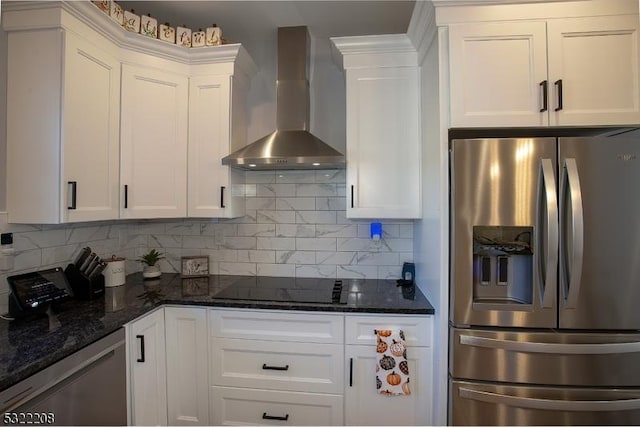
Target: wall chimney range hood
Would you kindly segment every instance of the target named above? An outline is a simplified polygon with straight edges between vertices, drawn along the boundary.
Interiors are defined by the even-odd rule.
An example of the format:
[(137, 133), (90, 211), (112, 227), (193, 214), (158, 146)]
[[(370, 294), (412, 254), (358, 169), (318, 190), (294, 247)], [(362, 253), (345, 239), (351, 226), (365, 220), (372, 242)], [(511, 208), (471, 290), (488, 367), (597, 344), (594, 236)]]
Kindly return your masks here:
[(277, 100), (276, 111), (276, 130), (252, 143), (223, 158), (221, 164), (248, 170), (303, 169), (328, 169), (345, 168), (345, 156), (309, 132), (310, 102), (310, 92), (307, 74), (308, 66), (309, 36), (306, 26), (278, 28)]

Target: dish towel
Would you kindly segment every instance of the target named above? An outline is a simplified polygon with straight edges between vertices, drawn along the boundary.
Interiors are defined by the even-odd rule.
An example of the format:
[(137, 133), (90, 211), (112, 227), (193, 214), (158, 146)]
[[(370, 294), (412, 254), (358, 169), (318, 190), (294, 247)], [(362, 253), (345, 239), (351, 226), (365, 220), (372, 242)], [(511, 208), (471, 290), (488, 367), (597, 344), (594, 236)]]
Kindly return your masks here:
[(380, 394), (391, 395), (411, 395), (409, 384), (409, 372), (406, 351), (406, 345), (403, 330), (377, 329), (375, 333), (377, 337), (377, 344), (376, 353), (377, 357), (376, 370), (376, 388)]

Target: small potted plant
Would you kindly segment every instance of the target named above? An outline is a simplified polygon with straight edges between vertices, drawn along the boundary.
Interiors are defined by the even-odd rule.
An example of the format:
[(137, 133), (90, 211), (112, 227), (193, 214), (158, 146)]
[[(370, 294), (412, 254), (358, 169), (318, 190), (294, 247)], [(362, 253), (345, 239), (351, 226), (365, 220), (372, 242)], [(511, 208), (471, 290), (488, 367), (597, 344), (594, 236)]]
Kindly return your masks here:
[(152, 248), (150, 251), (143, 255), (138, 258), (138, 261), (144, 264), (143, 270), (142, 274), (144, 278), (151, 278), (160, 277), (161, 273), (160, 267), (156, 264), (159, 260), (164, 258), (163, 254)]

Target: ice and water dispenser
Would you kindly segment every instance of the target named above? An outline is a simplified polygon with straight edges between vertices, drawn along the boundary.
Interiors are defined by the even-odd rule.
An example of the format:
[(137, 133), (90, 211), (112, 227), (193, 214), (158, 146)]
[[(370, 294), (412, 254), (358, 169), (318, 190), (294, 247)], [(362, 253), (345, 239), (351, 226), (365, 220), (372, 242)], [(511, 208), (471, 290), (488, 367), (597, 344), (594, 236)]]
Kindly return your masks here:
[(533, 276), (532, 272), (533, 260), (533, 249), (532, 245), (533, 227), (501, 226), (473, 226), (473, 302), (491, 304), (531, 304), (533, 296)]

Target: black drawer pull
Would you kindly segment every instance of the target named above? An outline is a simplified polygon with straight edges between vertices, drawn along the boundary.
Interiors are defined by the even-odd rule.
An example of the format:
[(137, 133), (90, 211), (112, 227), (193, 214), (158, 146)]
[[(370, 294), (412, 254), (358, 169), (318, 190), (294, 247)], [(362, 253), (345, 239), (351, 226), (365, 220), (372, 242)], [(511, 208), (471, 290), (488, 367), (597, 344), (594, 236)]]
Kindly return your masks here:
[(271, 416), (264, 412), (262, 416), (262, 419), (269, 420), (276, 420), (287, 421), (289, 417), (289, 414), (287, 414), (283, 417), (277, 416)]
[(66, 208), (70, 210), (75, 210), (77, 207), (77, 181), (68, 181), (68, 184), (71, 188), (71, 205)]
[(553, 110), (556, 111), (561, 111), (563, 108), (563, 83), (562, 79), (558, 80), (553, 84), (557, 87), (557, 107)]
[(285, 367), (279, 366), (268, 366), (267, 364), (263, 364), (262, 369), (265, 370), (271, 370), (286, 371), (289, 369), (289, 365), (283, 366)]
[(544, 81), (540, 83), (540, 89), (541, 87), (543, 101), (542, 102), (542, 108), (538, 111), (543, 112), (547, 111), (548, 107), (548, 82), (549, 81), (545, 80)]
[(225, 186), (221, 186), (220, 199), (220, 206), (221, 208), (225, 208), (226, 207), (224, 203), (224, 198)]

